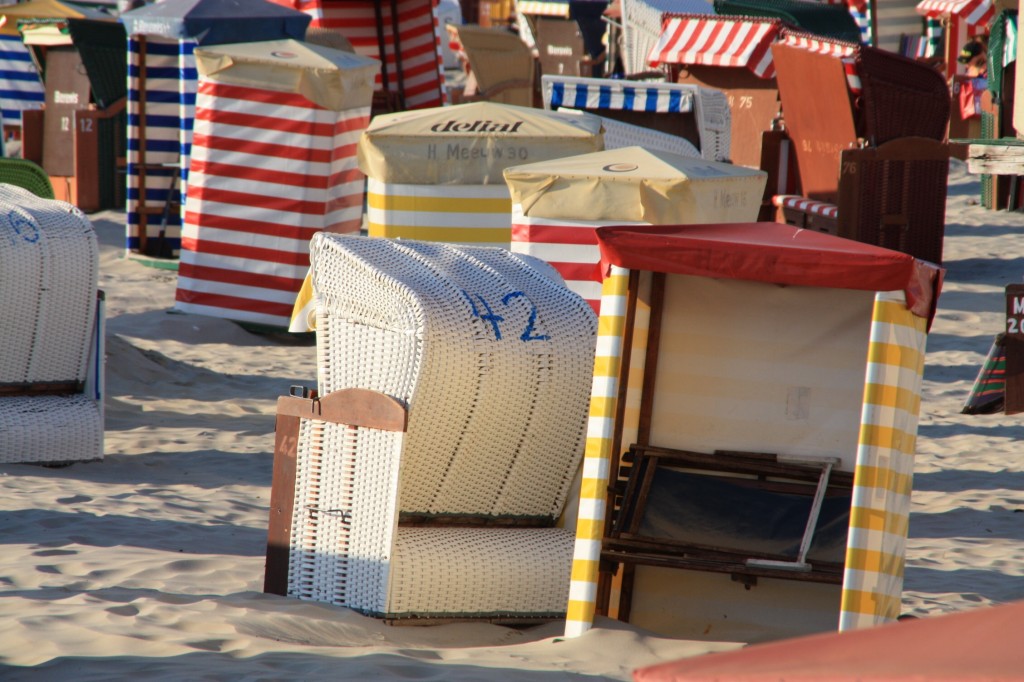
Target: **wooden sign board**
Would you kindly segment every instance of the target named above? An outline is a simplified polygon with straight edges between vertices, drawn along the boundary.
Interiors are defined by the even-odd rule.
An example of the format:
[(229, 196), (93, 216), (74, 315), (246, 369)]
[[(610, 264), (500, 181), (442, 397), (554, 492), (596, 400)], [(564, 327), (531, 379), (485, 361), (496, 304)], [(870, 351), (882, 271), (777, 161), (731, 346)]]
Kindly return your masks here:
[(44, 112), (43, 167), (50, 176), (75, 176), (74, 141), (76, 124), (75, 111), (89, 108), (91, 85), (77, 49), (70, 46), (53, 46), (48, 49), (46, 75), (46, 104)]
[(1024, 284), (1008, 284), (1006, 288), (1006, 318), (1005, 341), (1006, 369), (1005, 400), (1005, 414), (1024, 413)]

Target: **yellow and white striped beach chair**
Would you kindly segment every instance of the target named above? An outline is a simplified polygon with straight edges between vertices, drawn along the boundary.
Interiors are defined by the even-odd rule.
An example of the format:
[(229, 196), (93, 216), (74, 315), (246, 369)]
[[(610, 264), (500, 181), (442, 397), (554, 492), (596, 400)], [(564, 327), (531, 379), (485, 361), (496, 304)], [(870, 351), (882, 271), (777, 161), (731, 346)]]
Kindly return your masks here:
[[(895, 620), (899, 612), (926, 335), (941, 280), (941, 269), (905, 254), (786, 225), (756, 224), (665, 227), (609, 227), (598, 230), (604, 285), (566, 635), (577, 636), (591, 627), (596, 613), (624, 616), (637, 625), (679, 637), (750, 642), (836, 628), (849, 629)], [(766, 538), (743, 535), (736, 522), (754, 499), (743, 494), (724, 499), (727, 513), (687, 525), (688, 514), (677, 515), (685, 530), (659, 531), (690, 551), (676, 554), (651, 541), (655, 531), (625, 529), (609, 522), (639, 500), (620, 488), (618, 500), (608, 494), (609, 484), (618, 485), (620, 457), (635, 442), (653, 454), (687, 452), (688, 461), (712, 461), (730, 473), (704, 479), (719, 484), (759, 485), (737, 465), (740, 452), (757, 453), (758, 469), (767, 461), (830, 471), (843, 486), (818, 485), (839, 506), (829, 527), (808, 522), (816, 513), (805, 511), (792, 549), (755, 552), (750, 547)], [(602, 561), (622, 564), (633, 598), (622, 601), (610, 575), (600, 571)], [(839, 560), (814, 557), (829, 534)], [(645, 552), (623, 551), (614, 541), (631, 540)], [(803, 485), (805, 510), (818, 488)], [(702, 544), (691, 539), (696, 531), (705, 533)]]

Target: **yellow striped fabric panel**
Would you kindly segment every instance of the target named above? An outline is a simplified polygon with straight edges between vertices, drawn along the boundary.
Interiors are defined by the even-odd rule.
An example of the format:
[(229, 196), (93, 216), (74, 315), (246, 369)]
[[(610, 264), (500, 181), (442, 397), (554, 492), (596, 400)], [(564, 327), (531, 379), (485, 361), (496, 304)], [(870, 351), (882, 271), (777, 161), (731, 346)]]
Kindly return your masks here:
[(511, 200), (507, 185), (415, 185), (386, 183), (370, 178), (367, 183), (367, 224), (369, 236), (442, 242), (475, 246), (498, 246), (509, 249), (511, 241)]
[(603, 283), (594, 374), (576, 536), (568, 603), (565, 637), (575, 637), (591, 629), (595, 614), (598, 570), (606, 509), (606, 497), (610, 474), (609, 468), (612, 451), (612, 441), (625, 317), (628, 271), (614, 267)]
[(914, 315), (906, 308), (903, 292), (881, 292), (876, 295), (873, 316), (857, 455), (839, 629), (846, 630), (875, 625), (894, 620), (900, 612), (913, 470), (926, 342), (926, 319)]

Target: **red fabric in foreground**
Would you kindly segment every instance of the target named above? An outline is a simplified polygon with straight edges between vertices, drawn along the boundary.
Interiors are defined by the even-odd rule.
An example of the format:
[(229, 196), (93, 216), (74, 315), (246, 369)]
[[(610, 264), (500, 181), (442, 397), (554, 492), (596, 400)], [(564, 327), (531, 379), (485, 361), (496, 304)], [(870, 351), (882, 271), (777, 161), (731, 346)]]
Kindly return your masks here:
[(940, 267), (903, 253), (814, 231), (783, 224), (766, 222), (704, 225), (600, 227), (596, 231), (601, 253), (602, 273), (608, 274), (611, 264), (630, 269), (728, 279), (748, 280), (788, 285), (878, 291), (904, 291), (909, 309), (918, 316), (932, 319), (944, 272)]
[(1006, 605), (980, 608), (967, 612), (908, 621), (843, 633), (830, 633), (759, 645), (723, 653), (715, 653), (639, 669), (634, 672), (635, 682), (919, 682), (1001, 682), (1024, 681), (1024, 600)]

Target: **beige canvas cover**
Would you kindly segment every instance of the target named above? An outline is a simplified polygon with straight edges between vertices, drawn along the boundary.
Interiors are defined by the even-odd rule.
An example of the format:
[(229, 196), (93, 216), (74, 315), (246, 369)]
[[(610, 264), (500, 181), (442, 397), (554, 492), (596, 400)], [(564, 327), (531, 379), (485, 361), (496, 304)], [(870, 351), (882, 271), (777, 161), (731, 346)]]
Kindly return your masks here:
[(584, 221), (624, 221), (657, 224), (683, 224), (751, 221), (757, 218), (767, 174), (759, 170), (636, 147), (626, 147), (589, 154), (580, 155), (540, 164), (536, 163), (509, 168), (505, 172), (513, 203), (520, 205), (525, 216)]
[(380, 61), (325, 46), (288, 39), (230, 44), (196, 48), (194, 52), (198, 71), (201, 77), (219, 83), (301, 94), (314, 103), (329, 110), (340, 111), (371, 102), (375, 79), (380, 67)]
[(511, 166), (594, 152), (603, 149), (603, 138), (600, 118), (592, 115), (567, 114), (491, 102), (472, 103), (376, 116), (360, 140), (358, 150), (360, 168), (368, 177), (387, 183), (430, 185), (443, 184), (483, 185), (504, 183), (503, 170)]

